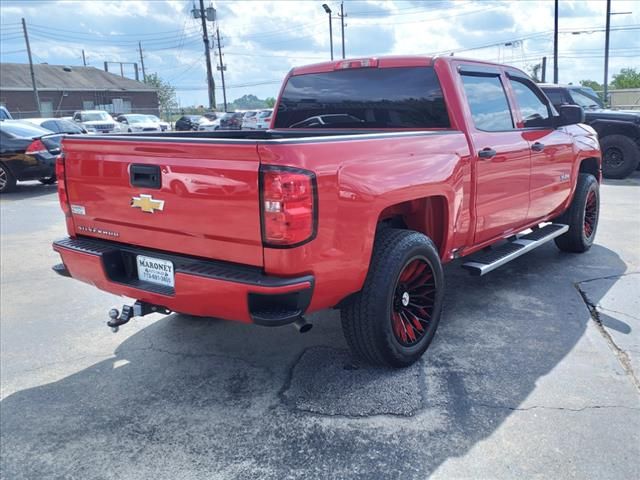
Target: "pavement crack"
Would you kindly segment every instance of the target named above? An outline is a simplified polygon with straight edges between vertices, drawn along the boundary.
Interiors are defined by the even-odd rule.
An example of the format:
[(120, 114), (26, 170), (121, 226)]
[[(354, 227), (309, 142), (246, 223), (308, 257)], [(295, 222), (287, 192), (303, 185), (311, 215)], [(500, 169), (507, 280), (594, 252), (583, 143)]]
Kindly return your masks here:
[[(579, 282), (574, 285), (588, 309), (597, 329), (608, 344), (621, 364), (624, 370), (630, 377), (635, 387), (640, 391), (640, 380), (634, 371), (628, 354), (617, 345), (613, 338), (603, 324), (600, 314), (597, 307), (597, 303), (595, 303), (590, 299), (585, 291), (580, 287), (581, 283), (593, 281), (598, 279), (591, 279), (584, 282)], [(615, 278), (613, 277), (602, 277), (601, 279)]]
[(536, 405), (528, 407), (514, 407), (477, 403), (474, 406), (485, 408), (496, 409), (504, 409), (512, 411), (529, 411), (538, 409), (545, 410), (567, 411), (572, 412), (580, 412), (595, 409), (625, 409), (629, 410), (640, 411), (640, 407), (632, 407), (620, 405), (589, 405), (577, 408), (548, 406)]

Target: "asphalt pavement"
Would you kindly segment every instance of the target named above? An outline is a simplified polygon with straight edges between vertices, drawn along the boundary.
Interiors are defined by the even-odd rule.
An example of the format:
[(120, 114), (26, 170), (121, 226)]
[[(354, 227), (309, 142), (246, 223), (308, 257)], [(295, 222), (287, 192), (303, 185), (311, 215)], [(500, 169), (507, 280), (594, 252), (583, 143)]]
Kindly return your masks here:
[(432, 346), (422, 360), (406, 370), (375, 369), (352, 364), (335, 310), (310, 316), (315, 328), (302, 336), (290, 327), (270, 328), (178, 315), (155, 315), (132, 321), (114, 335), (105, 325), (108, 310), (127, 301), (54, 274), (49, 267), (59, 261), (49, 244), (66, 233), (55, 188), (27, 182), (0, 198), (0, 463), (0, 479), (322, 479), (527, 478), (640, 478), (640, 171), (629, 179), (606, 182), (602, 189), (601, 217), (595, 245), (586, 255), (565, 254), (550, 243), (481, 278), (468, 276), (457, 261), (446, 266), (447, 293), (442, 321)]

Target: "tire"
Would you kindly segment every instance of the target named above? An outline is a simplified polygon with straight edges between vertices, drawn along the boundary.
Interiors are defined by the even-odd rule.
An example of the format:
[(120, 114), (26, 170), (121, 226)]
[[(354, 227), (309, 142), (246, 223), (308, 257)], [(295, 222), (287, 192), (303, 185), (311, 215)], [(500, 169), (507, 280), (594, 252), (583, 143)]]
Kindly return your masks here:
[(640, 158), (640, 147), (629, 137), (622, 135), (609, 135), (604, 137), (600, 140), (603, 162), (602, 161), (604, 178), (621, 179), (626, 178), (639, 166)]
[(16, 186), (16, 179), (8, 168), (4, 164), (0, 163), (0, 193), (5, 193), (10, 192), (15, 190)]
[(39, 182), (43, 184), (44, 185), (51, 185), (55, 183), (56, 183), (57, 179), (55, 175), (55, 173), (53, 176), (39, 179)]
[(580, 173), (573, 199), (569, 207), (555, 222), (569, 225), (569, 230), (561, 236), (555, 238), (555, 243), (559, 249), (566, 252), (583, 253), (590, 249), (594, 241), (598, 225), (600, 200), (599, 191), (599, 185), (595, 177), (590, 174)]
[(371, 364), (401, 368), (411, 365), (421, 357), (433, 339), (441, 314), (444, 289), (444, 277), (438, 252), (432, 241), (424, 235), (415, 231), (385, 228), (378, 231), (375, 242), (369, 271), (363, 288), (341, 311), (343, 333), (354, 356)]

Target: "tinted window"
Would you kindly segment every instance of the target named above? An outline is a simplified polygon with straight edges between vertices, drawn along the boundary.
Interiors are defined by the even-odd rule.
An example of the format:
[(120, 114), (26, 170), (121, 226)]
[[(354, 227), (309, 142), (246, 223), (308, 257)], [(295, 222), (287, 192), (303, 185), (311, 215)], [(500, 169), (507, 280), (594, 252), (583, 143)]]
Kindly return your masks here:
[(276, 117), (275, 128), (449, 128), (450, 124), (441, 88), (433, 67), (404, 67), (400, 68), (369, 68), (340, 70), (331, 72), (301, 75), (289, 78), (282, 95)]
[(67, 120), (59, 119), (57, 122), (59, 129), (60, 132), (79, 133), (83, 133), (83, 130), (73, 122)]
[(550, 125), (550, 113), (549, 108), (526, 81), (521, 81), (515, 78), (511, 78), (511, 82), (516, 98), (524, 123), (524, 127), (541, 127)]
[(546, 95), (550, 100), (552, 104), (557, 106), (562, 105), (568, 103), (566, 97), (561, 89), (542, 89)]
[(42, 128), (24, 123), (16, 122), (14, 123), (10, 121), (5, 121), (0, 124), (0, 129), (8, 134), (13, 137), (22, 138), (32, 138), (39, 137), (43, 135), (51, 134), (51, 132)]
[(42, 122), (40, 126), (53, 132), (59, 132), (59, 129), (57, 124), (55, 120), (49, 120)]
[(570, 89), (569, 92), (574, 102), (578, 105), (584, 108), (588, 109), (601, 108), (600, 102), (595, 98), (583, 92), (576, 89)]
[(480, 130), (489, 131), (494, 131), (509, 130), (514, 128), (513, 122), (509, 105), (507, 99), (500, 77), (496, 76), (482, 76), (462, 75), (462, 78), (467, 99), (475, 126)]

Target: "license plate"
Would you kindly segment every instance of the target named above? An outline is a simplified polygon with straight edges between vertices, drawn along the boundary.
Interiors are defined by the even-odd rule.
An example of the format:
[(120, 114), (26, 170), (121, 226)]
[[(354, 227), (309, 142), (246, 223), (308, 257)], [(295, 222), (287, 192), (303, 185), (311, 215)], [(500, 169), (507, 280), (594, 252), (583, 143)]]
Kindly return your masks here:
[(171, 261), (140, 255), (136, 256), (138, 277), (140, 280), (145, 281), (159, 285), (170, 287), (174, 287), (174, 271), (173, 264)]

